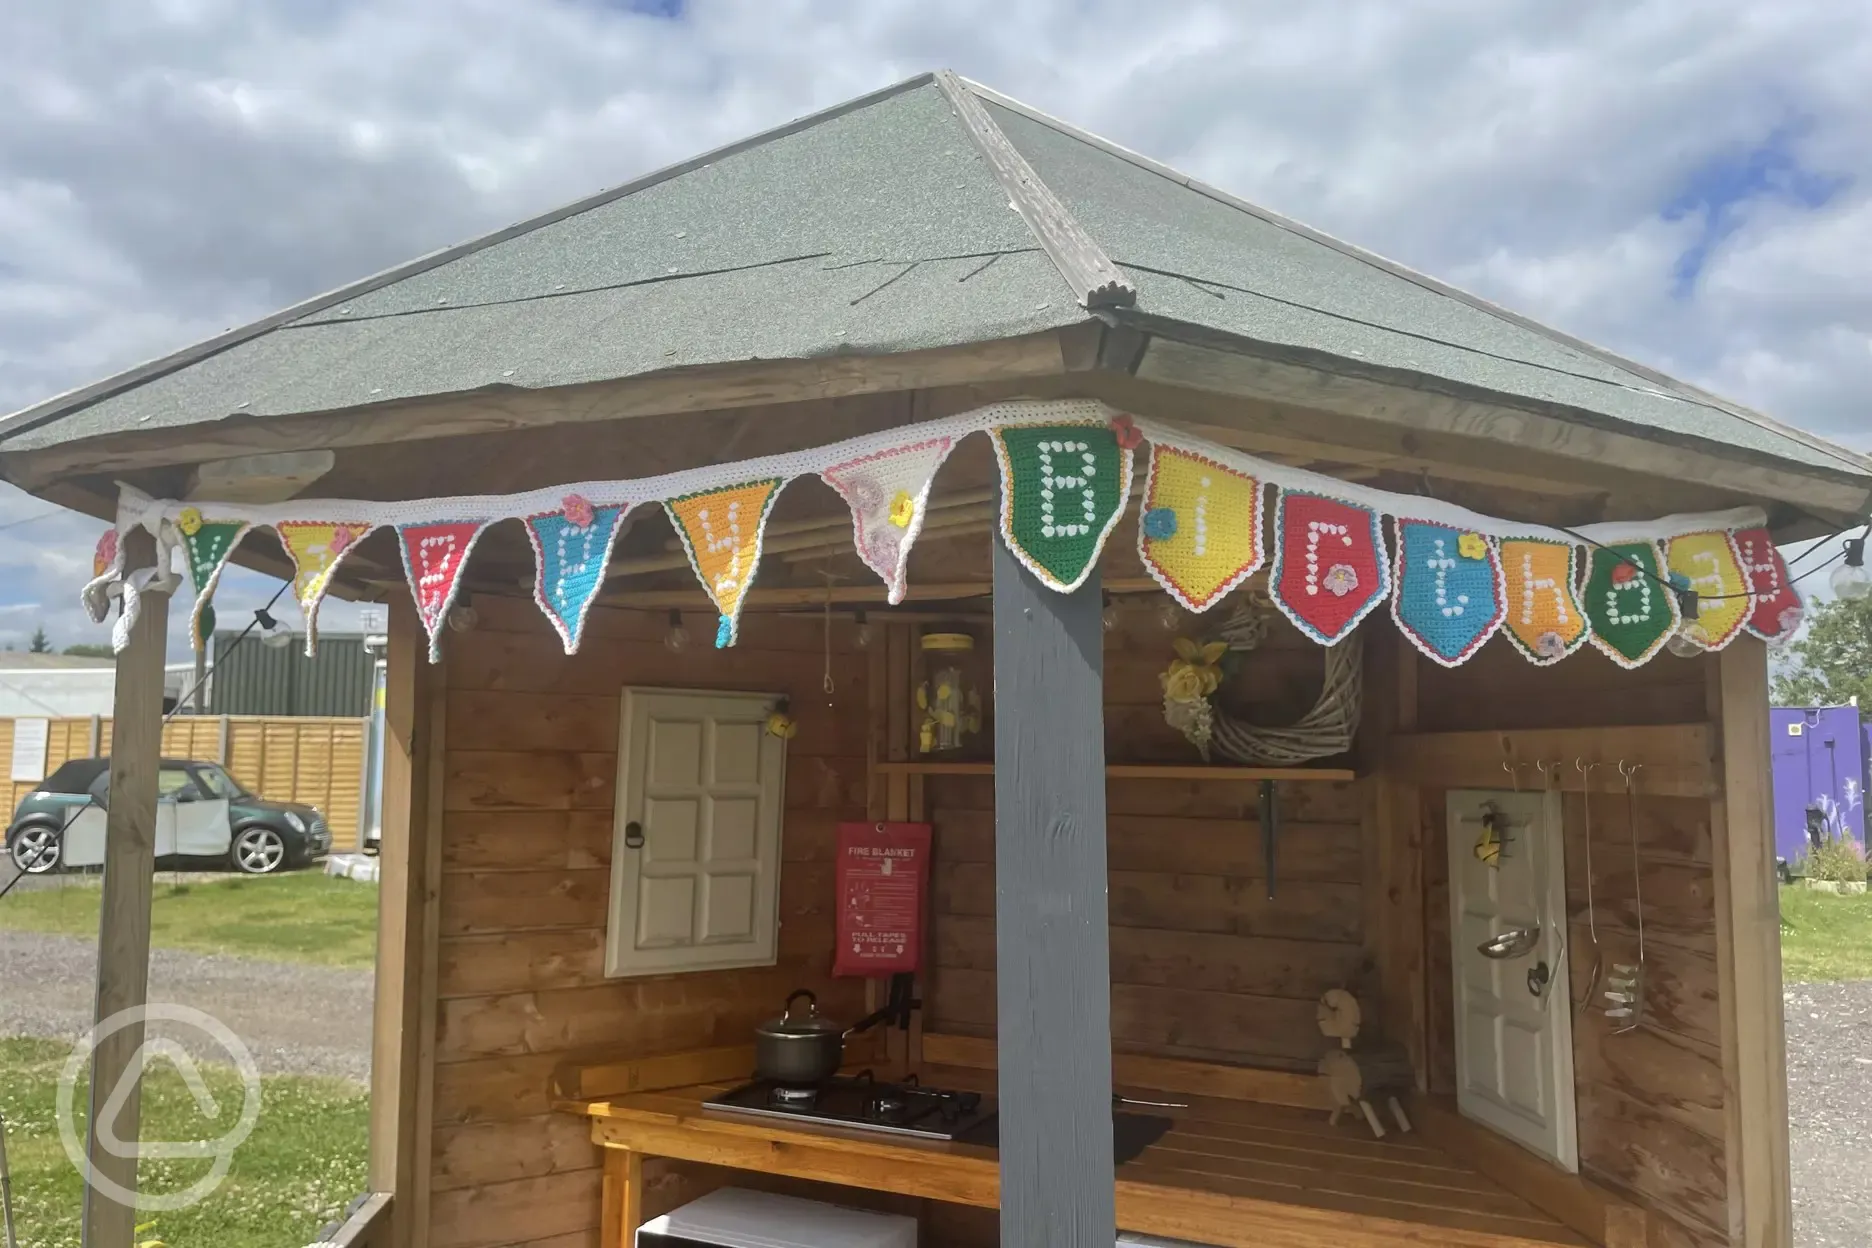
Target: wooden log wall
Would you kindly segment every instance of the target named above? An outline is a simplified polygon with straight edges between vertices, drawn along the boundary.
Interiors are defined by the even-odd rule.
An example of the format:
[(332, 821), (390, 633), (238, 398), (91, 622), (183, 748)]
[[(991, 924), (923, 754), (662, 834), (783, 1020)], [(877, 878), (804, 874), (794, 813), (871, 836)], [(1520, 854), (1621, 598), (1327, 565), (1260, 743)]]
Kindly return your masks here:
[[(1647, 960), (1645, 1020), (1637, 1031), (1618, 1036), (1604, 1013), (1603, 982), (1572, 1022), (1581, 1174), (1628, 1195), (1655, 1212), (1651, 1242), (1669, 1248), (1729, 1246), (1724, 1085), (1710, 800), (1647, 794), (1640, 770), (1635, 803), (1620, 793), (1563, 793), (1572, 990), (1576, 1001), (1586, 994), (1592, 951), (1587, 900), (1587, 834), (1590, 826), (1593, 894), (1605, 975), (1614, 962), (1636, 962), (1635, 870), (1642, 880)], [(1624, 671), (1589, 649), (1550, 669), (1533, 668), (1503, 645), (1491, 645), (1465, 666), (1448, 671), (1419, 660), (1413, 668), (1417, 722), (1426, 731), (1508, 730), (1701, 723), (1708, 720), (1706, 690), (1714, 660), (1663, 657), (1635, 671)], [(1445, 788), (1425, 774), (1414, 777), (1423, 854), (1429, 1082), (1432, 1091), (1453, 1092), (1455, 1084)], [(1538, 788), (1539, 774), (1529, 766), (1519, 772), (1522, 788)], [(1630, 832), (1634, 818), (1639, 832), (1635, 862)]]
[[(1107, 783), (1113, 1042), (1120, 1052), (1312, 1071), (1323, 1049), (1313, 1013), (1320, 994), (1330, 987), (1360, 984), (1365, 971), (1364, 925), (1366, 860), (1357, 795), (1353, 784), (1282, 783), (1275, 900), (1267, 900), (1256, 783), (1121, 779)], [(926, 781), (926, 810), (935, 828), (933, 967), (925, 997), (927, 1028), (940, 1032), (989, 1037), (995, 1026), (994, 791), (991, 777), (935, 776)], [(1105, 646), (1107, 753), (1111, 762), (1199, 762), (1194, 748), (1163, 723), (1158, 676), (1172, 656), (1171, 639), (1201, 627), (1186, 617), (1165, 628), (1160, 594), (1121, 604)], [(1278, 617), (1267, 640), (1229, 684), (1245, 712), (1271, 723), (1289, 722), (1315, 701), (1322, 673), (1320, 649)]]
[[(550, 1111), (554, 1068), (585, 1057), (643, 1055), (744, 1041), (795, 986), (815, 989), (828, 1015), (856, 1019), (864, 1010), (863, 981), (830, 979), (833, 854), (837, 822), (866, 816), (866, 663), (855, 659), (850, 629), (837, 624), (833, 639), (838, 688), (830, 703), (822, 688), (825, 637), (818, 620), (765, 616), (745, 621), (739, 646), (719, 652), (707, 644), (713, 623), (691, 616), (692, 647), (674, 655), (663, 646), (665, 614), (594, 610), (579, 655), (568, 657), (531, 602), (479, 598), (479, 627), (446, 637), (446, 732), (430, 1221), (430, 1248), (594, 1248), (599, 1234), (600, 1160), (582, 1118)], [(785, 693), (800, 729), (788, 746), (778, 967), (607, 981), (603, 973), (620, 689), (631, 684)], [(652, 1212), (696, 1194), (697, 1177), (652, 1160), (649, 1181)]]

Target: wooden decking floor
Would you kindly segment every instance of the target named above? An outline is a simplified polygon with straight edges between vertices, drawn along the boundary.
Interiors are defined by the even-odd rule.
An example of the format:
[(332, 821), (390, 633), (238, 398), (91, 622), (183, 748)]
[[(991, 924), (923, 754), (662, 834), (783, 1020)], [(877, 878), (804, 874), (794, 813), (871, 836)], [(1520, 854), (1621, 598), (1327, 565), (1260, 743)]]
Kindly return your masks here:
[[(1436, 1245), (1451, 1248), (1536, 1248), (1589, 1243), (1522, 1198), (1411, 1134), (1374, 1139), (1361, 1121), (1329, 1126), (1321, 1113), (1295, 1108), (1128, 1089), (1143, 1100), (1187, 1102), (1187, 1108), (1140, 1110), (1174, 1119), (1165, 1135), (1115, 1174), (1120, 1228), (1238, 1248), (1377, 1248), (1381, 1245)], [(998, 1158), (994, 1149), (766, 1123), (705, 1113), (701, 1104), (729, 1085), (710, 1084), (569, 1106), (592, 1116), (594, 1140), (609, 1147), (992, 1208), (998, 1203)], [(982, 1086), (983, 1072), (940, 1067), (923, 1072), (924, 1083), (947, 1087)]]

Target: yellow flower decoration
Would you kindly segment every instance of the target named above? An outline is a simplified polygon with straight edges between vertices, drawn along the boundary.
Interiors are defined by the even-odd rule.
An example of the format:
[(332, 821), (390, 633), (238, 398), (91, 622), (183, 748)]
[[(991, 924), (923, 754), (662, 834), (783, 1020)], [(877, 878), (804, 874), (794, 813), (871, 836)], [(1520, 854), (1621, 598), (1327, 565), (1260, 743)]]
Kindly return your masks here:
[(784, 740), (791, 739), (797, 734), (798, 724), (782, 711), (775, 711), (768, 716), (766, 723), (766, 730), (768, 734)]
[(1186, 638), (1177, 638), (1174, 644), (1178, 657), (1173, 660), (1161, 678), (1166, 696), (1175, 701), (1197, 701), (1206, 699), (1218, 689), (1222, 676), (1219, 663), (1228, 648), (1226, 642), (1212, 642), (1202, 645)]
[(908, 528), (915, 516), (916, 502), (912, 495), (905, 491), (900, 491), (892, 500), (888, 519), (892, 525), (899, 528)]
[(198, 533), (204, 521), (199, 510), (193, 507), (185, 507), (178, 513), (177, 520), (178, 527), (184, 535), (193, 536)]
[(1478, 560), (1486, 558), (1488, 549), (1486, 540), (1479, 533), (1465, 532), (1459, 538), (1459, 553), (1466, 558)]

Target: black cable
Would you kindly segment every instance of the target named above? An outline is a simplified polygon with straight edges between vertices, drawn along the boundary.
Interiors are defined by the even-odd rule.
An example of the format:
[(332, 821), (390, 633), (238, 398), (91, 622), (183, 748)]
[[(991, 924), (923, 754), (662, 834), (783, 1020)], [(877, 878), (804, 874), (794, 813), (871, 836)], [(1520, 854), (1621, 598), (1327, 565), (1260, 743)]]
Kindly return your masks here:
[[(279, 588), (265, 606), (254, 613), (254, 617), (223, 652), (223, 657), (238, 647), (259, 623), (262, 614), (268, 614), (291, 583), (283, 581)], [(165, 725), (181, 712), (199, 688), (214, 674), (219, 662), (218, 658), (214, 663), (206, 667), (201, 678), (194, 683), (177, 701), (176, 707), (165, 716), (162, 721)]]
[[(1652, 573), (1640, 564), (1611, 547), (1587, 537), (1570, 528), (1556, 525), (1557, 529), (1587, 546), (1612, 553), (1617, 561), (1675, 594), (1690, 592), (1668, 580)], [(1796, 577), (1790, 577), (1788, 584), (1792, 586), (1825, 569), (1845, 556), (1846, 551), (1843, 547), (1832, 558)], [(1697, 594), (1697, 602), (1713, 602), (1737, 599), (1752, 599), (1759, 596), (1751, 591), (1737, 594)], [(1868, 524), (1865, 531), (1872, 534), (1872, 524)], [(1821, 539), (1815, 543), (1818, 548), (1825, 539)], [(1812, 552), (1803, 552), (1802, 558)]]

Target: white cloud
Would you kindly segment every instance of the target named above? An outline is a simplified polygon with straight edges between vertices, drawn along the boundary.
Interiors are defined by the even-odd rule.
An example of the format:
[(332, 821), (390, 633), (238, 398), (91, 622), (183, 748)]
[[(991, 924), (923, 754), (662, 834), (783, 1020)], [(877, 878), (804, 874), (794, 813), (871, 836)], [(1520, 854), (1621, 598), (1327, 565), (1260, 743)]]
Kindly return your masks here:
[[(1187, 0), (965, 0), (936, 6), (900, 0), (693, 0), (678, 22), (634, 13), (623, 0), (295, 3), (255, 0), (14, 0), (0, 12), (0, 405), (20, 406), (383, 267), (924, 69), (945, 65), (1271, 207), (1831, 436), (1872, 447), (1872, 145), (1872, 9), (1859, 1), (1590, 0), (1565, 6), (1509, 6), (1482, 0), (1325, 0), (1312, 4)], [(82, 567), (97, 525), (73, 520), (0, 533), (0, 601), (72, 602), (76, 585), (54, 578), (48, 551)], [(1823, 207), (1804, 207), (1782, 184), (1805, 176), (1836, 188)], [(1698, 278), (1683, 289), (1679, 259), (1705, 234), (1713, 240)], [(41, 505), (0, 493), (0, 524)], [(1766, 151), (1784, 163), (1750, 184), (1750, 159)]]

